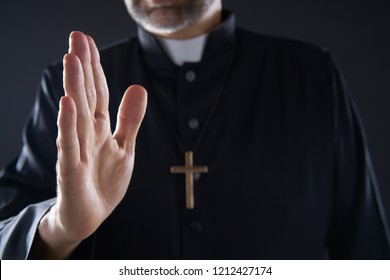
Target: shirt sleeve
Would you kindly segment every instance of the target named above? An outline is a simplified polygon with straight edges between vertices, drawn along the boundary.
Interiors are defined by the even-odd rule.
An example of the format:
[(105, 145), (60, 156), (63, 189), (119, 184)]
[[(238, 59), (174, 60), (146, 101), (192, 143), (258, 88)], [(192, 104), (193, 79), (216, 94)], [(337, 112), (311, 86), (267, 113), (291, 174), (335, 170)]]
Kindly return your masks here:
[(33, 109), (23, 129), (23, 145), (19, 157), (13, 161), (0, 171), (0, 218), (1, 222), (0, 227), (0, 259), (24, 259), (28, 254), (38, 224), (41, 218), (55, 201), (53, 199), (56, 195), (56, 182), (55, 167), (57, 155), (56, 143), (57, 131), (56, 124), (59, 98), (63, 95), (62, 82), (62, 65), (51, 65), (43, 73), (40, 85), (38, 89)]
[(41, 219), (55, 202), (55, 199), (52, 199), (28, 206), (24, 209), (16, 216), (0, 222), (0, 259), (27, 259), (33, 242), (37, 227)]
[(329, 234), (329, 257), (333, 259), (390, 259), (389, 230), (379, 190), (376, 181), (369, 153), (365, 134), (354, 103), (343, 79), (332, 61), (331, 63), (333, 88), (335, 104), (335, 115), (334, 119), (335, 137), (334, 182), (332, 216)]

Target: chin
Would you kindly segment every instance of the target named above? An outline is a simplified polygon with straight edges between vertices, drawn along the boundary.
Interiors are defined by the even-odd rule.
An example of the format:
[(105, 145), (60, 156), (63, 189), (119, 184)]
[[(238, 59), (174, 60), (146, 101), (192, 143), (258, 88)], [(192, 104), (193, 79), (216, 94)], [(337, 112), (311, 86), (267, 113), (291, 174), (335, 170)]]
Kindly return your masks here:
[(149, 15), (148, 21), (143, 23), (144, 27), (149, 30), (152, 29), (154, 33), (156, 31), (164, 33), (173, 33), (180, 30), (188, 25), (188, 21), (186, 19), (178, 18), (177, 13), (173, 11), (169, 11), (169, 9), (159, 9), (158, 11), (154, 11), (153, 13)]

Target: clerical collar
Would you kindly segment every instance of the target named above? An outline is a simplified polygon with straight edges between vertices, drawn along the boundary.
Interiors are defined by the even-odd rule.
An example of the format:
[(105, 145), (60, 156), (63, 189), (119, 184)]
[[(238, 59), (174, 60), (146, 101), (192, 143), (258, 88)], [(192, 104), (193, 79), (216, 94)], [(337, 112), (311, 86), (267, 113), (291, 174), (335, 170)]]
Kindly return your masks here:
[[(233, 44), (235, 33), (235, 17), (233, 13), (223, 9), (222, 16), (223, 20), (222, 24), (210, 32), (204, 40), (203, 47), (203, 56), (201, 53), (201, 59), (209, 61), (213, 58), (230, 49)], [(145, 59), (155, 64), (169, 68), (173, 67), (177, 67), (165, 50), (165, 48), (158, 38), (152, 34), (144, 30), (142, 27), (138, 26), (138, 38), (142, 49), (145, 54)]]
[(175, 65), (181, 66), (185, 63), (190, 62), (195, 63), (201, 61), (202, 56), (204, 48), (208, 34), (205, 34), (192, 38), (184, 40), (177, 40), (158, 37), (157, 38), (165, 51)]

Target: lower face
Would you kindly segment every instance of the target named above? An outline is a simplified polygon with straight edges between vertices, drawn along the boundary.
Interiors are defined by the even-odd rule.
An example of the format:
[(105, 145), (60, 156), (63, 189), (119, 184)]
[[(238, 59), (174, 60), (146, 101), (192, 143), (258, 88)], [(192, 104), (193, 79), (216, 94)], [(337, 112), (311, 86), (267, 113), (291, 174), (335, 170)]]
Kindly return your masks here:
[(195, 22), (204, 16), (211, 4), (215, 0), (125, 0), (126, 4), (131, 15), (135, 21), (149, 31), (156, 33), (170, 33), (175, 32)]

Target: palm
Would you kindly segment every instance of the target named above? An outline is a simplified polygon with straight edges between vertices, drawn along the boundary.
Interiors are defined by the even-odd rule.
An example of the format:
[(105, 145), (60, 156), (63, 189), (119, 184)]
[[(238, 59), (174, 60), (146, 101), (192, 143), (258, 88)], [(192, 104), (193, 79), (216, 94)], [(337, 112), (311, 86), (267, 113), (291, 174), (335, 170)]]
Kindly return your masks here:
[(104, 74), (99, 61), (99, 55), (92, 39), (79, 32), (71, 33), (70, 52), (64, 58), (64, 87), (66, 96), (61, 99), (58, 123), (59, 128), (57, 173), (58, 183), (58, 198), (55, 208), (58, 221), (71, 240), (81, 240), (92, 234), (103, 221), (108, 217), (124, 196), (130, 180), (134, 164), (134, 152), (135, 138), (144, 114), (146, 105), (146, 92), (141, 86), (130, 86), (125, 93), (118, 111), (117, 127), (112, 135), (108, 110), (108, 90)]

